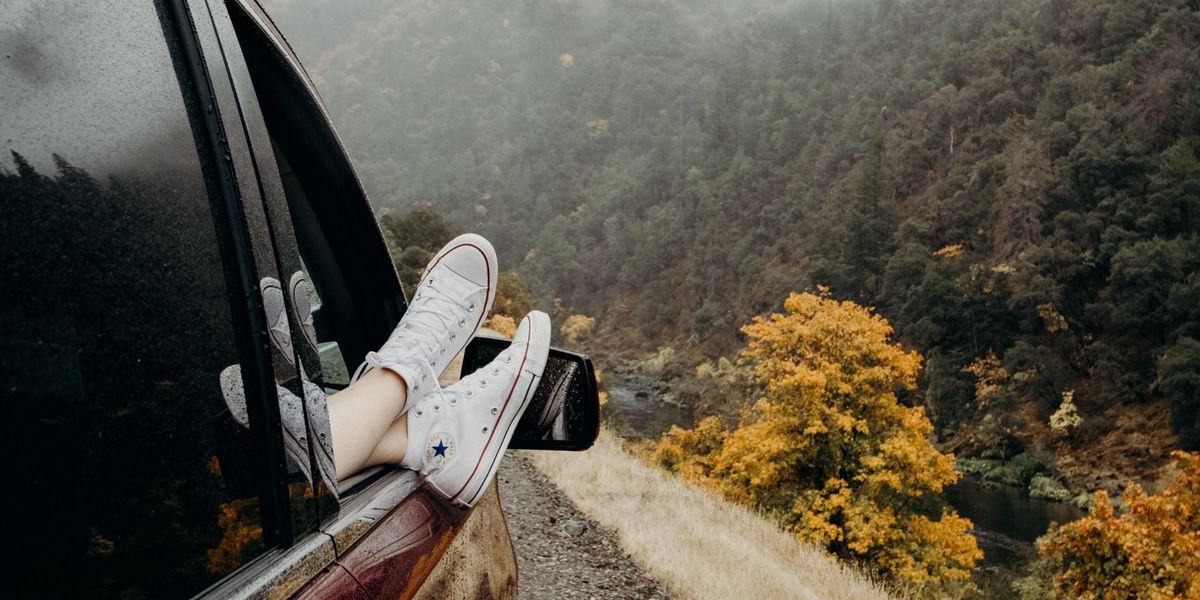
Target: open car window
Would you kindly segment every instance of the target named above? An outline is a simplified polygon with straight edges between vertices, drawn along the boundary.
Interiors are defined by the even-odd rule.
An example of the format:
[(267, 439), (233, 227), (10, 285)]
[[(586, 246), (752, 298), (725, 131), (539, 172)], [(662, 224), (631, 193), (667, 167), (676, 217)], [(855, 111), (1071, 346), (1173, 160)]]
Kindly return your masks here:
[[(238, 4), (231, 14), (257, 94), (286, 194), (296, 250), (312, 280), (312, 284), (322, 301), (314, 321), (320, 341), (336, 341), (347, 365), (356, 366), (368, 352), (379, 347), (397, 323), (407, 304), (379, 228), (357, 177), (321, 105), (298, 64), (281, 48), (282, 40), (273, 41), (251, 14)], [(291, 249), (280, 248), (281, 255)]]
[[(266, 203), (281, 271), (290, 273), (292, 303), (308, 305), (294, 316), (302, 345), (298, 354), (309, 378), (331, 393), (344, 388), (367, 353), (379, 347), (397, 323), (406, 305), (401, 287), (370, 206), (343, 149), (304, 74), (282, 46), (274, 42), (252, 12), (254, 8), (231, 3), (234, 29), (249, 72), (265, 130), (255, 143), (260, 166), (271, 165), (259, 173), (266, 189), (278, 185), (279, 194), (266, 194)], [(371, 477), (360, 476), (340, 483), (341, 492), (352, 493)], [(269, 161), (264, 155), (267, 145), (270, 149)]]

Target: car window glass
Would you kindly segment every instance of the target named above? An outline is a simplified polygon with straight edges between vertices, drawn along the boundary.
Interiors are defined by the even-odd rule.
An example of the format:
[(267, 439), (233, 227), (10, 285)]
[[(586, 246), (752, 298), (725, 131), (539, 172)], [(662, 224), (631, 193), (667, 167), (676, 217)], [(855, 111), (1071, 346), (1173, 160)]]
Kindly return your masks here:
[[(338, 343), (335, 339), (322, 340), (316, 332), (314, 320), (322, 313), (324, 304), (316, 288), (310, 284), (305, 287), (311, 308), (309, 315), (309, 321), (306, 325), (306, 335), (311, 335), (317, 347), (322, 376), (321, 383), (329, 393), (333, 393), (348, 386), (350, 382), (352, 367), (347, 365)], [(307, 281), (312, 282), (312, 273), (301, 259), (304, 274)]]
[(191, 127), (164, 33), (162, 13), (150, 2), (19, 2), (9, 5), (0, 32), (0, 126), (5, 144), (0, 166), (0, 386), (11, 524), (20, 543), (8, 572), (16, 574), (16, 596), (161, 598), (193, 595), (264, 551), (259, 502), (249, 463), (250, 435), (227, 411), (220, 385), (222, 372), (238, 362), (226, 274)]

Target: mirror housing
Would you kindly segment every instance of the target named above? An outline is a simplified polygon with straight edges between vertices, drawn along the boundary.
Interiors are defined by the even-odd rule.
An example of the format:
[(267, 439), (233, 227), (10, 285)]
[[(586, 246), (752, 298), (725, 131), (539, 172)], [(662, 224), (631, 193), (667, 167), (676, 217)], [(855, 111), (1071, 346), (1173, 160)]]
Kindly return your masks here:
[[(591, 447), (599, 432), (599, 398), (594, 366), (586, 355), (551, 347), (543, 375), (534, 394), (513, 435), (509, 448), (518, 449), (561, 450), (581, 451)], [(511, 344), (510, 340), (486, 336), (476, 336), (465, 349), (461, 375), (465, 376), (486, 365)]]

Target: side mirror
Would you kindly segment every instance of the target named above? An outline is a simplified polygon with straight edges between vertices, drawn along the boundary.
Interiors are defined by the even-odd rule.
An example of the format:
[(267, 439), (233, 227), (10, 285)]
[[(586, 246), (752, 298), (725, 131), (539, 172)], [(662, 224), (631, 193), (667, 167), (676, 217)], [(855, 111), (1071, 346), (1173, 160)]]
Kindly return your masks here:
[[(540, 382), (529, 405), (518, 424), (509, 447), (515, 449), (584, 450), (592, 446), (598, 434), (599, 426), (599, 399), (594, 367), (588, 356), (552, 347)], [(488, 364), (510, 345), (509, 340), (478, 335), (466, 346), (461, 374), (465, 376)]]

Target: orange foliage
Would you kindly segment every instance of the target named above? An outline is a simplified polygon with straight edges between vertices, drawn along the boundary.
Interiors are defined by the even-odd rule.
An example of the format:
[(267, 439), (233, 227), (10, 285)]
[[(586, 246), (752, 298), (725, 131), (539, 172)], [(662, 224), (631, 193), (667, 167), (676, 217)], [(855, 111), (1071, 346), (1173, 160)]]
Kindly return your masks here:
[(503, 314), (493, 314), (487, 318), (484, 324), (485, 327), (494, 331), (502, 336), (510, 338), (515, 335), (517, 327), (516, 323), (513, 318)]
[(984, 357), (978, 358), (960, 370), (975, 376), (976, 380), (975, 391), (975, 398), (979, 409), (985, 410), (998, 399), (1004, 395), (1005, 389), (1009, 376), (999, 359), (990, 348)]
[(1123, 514), (1117, 514), (1104, 491), (1096, 492), (1094, 505), (1088, 516), (1053, 530), (1038, 542), (1038, 551), (1055, 562), (1059, 569), (1054, 581), (1058, 593), (1071, 598), (1103, 598), (1200, 599), (1200, 453), (1174, 452), (1183, 467), (1177, 478), (1159, 494), (1149, 496), (1138, 485), (1130, 485), (1122, 496), (1129, 510)]
[(595, 328), (596, 322), (596, 318), (585, 315), (579, 314), (575, 314), (568, 317), (560, 327), (560, 331), (569, 347), (573, 347), (577, 345), (591, 334)]
[(743, 355), (754, 362), (753, 379), (762, 395), (738, 428), (726, 432), (717, 418), (704, 419), (692, 430), (673, 428), (658, 444), (654, 457), (668, 469), (721, 492), (727, 497), (774, 515), (800, 538), (818, 544), (844, 556), (865, 560), (906, 581), (937, 585), (969, 579), (969, 569), (983, 556), (968, 532), (972, 524), (944, 507), (937, 494), (959, 477), (951, 456), (938, 452), (927, 439), (933, 428), (921, 408), (898, 403), (897, 390), (914, 391), (922, 357), (889, 341), (892, 329), (885, 319), (852, 302), (831, 300), (823, 290), (820, 294), (792, 294), (785, 302), (786, 313), (757, 318), (743, 329), (750, 339)]

